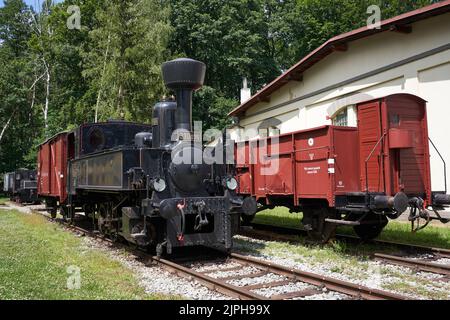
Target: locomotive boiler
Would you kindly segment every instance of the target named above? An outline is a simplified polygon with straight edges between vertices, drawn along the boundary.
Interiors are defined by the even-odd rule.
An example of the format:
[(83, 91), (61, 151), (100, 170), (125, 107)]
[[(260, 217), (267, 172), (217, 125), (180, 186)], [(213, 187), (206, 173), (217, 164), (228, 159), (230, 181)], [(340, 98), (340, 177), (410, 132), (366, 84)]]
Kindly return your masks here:
[[(165, 85), (176, 94), (176, 101), (166, 100), (159, 103), (154, 107), (151, 127), (142, 127), (138, 133), (135, 126), (125, 123), (119, 125), (122, 131), (129, 126), (134, 134), (132, 141), (123, 138), (123, 134), (117, 132), (118, 128), (107, 123), (100, 126), (93, 123), (77, 134), (70, 133), (62, 135), (69, 146), (67, 150), (67, 196), (62, 204), (58, 202), (66, 219), (72, 219), (79, 210), (94, 222), (97, 231), (114, 239), (122, 238), (141, 247), (155, 247), (158, 255), (172, 252), (173, 248), (198, 245), (212, 246), (227, 249), (232, 248), (232, 236), (238, 228), (242, 200), (236, 194), (237, 184), (232, 166), (211, 161), (204, 154), (215, 154), (206, 151), (192, 132), (192, 93), (203, 85), (206, 67), (202, 62), (189, 59), (178, 59), (163, 64), (162, 69)], [(215, 152), (225, 152), (225, 147)]]
[[(450, 198), (445, 184), (445, 190), (432, 193), (430, 167), (430, 140), (428, 135), (426, 103), (422, 98), (408, 94), (395, 94), (389, 96), (357, 104), (358, 127), (325, 126), (237, 144), (236, 149), (236, 159), (245, 159), (238, 164), (239, 194), (245, 197), (245, 203), (253, 203), (254, 210), (243, 216), (244, 221), (251, 222), (258, 204), (260, 210), (277, 206), (287, 206), (292, 212), (303, 212), (303, 225), (313, 239), (325, 242), (332, 237), (338, 225), (351, 226), (361, 239), (372, 239), (379, 235), (390, 219), (396, 219), (409, 209), (409, 216), (414, 232), (424, 227), (433, 219), (446, 223), (450, 221), (439, 213), (450, 206)], [(278, 167), (272, 174), (264, 174), (263, 169), (267, 167)], [(445, 162), (443, 173), (446, 181)]]

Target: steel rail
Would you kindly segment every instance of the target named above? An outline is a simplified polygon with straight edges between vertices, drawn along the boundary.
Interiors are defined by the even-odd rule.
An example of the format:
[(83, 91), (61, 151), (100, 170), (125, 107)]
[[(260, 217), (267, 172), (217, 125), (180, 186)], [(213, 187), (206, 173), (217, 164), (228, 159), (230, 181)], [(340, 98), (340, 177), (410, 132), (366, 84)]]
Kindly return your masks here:
[(403, 257), (378, 253), (375, 253), (374, 256), (377, 260), (387, 262), (391, 264), (394, 264), (411, 268), (419, 269), (419, 270), (443, 275), (450, 276), (450, 265), (445, 265), (421, 260), (417, 260)]
[[(445, 256), (450, 256), (450, 250), (448, 249), (411, 244), (390, 241), (384, 240), (372, 239), (374, 240), (365, 241), (365, 243), (370, 244), (377, 244), (387, 246), (393, 246), (405, 250), (427, 252), (438, 254)], [(264, 231), (276, 233), (284, 235), (299, 236), (303, 236), (307, 235), (306, 230), (289, 227), (271, 226), (272, 225), (252, 223), (250, 226), (254, 227), (258, 231)], [(335, 239), (342, 240), (357, 243), (363, 242), (363, 240), (355, 236), (341, 234), (337, 234)], [(255, 232), (257, 231), (245, 231), (244, 229), (243, 234), (248, 233)]]
[(158, 264), (163, 266), (170, 271), (180, 276), (187, 278), (192, 279), (192, 278), (201, 283), (210, 289), (231, 297), (243, 300), (266, 300), (267, 298), (263, 296), (257, 294), (245, 289), (245, 287), (238, 287), (227, 283), (218, 279), (213, 278), (207, 275), (193, 270), (168, 260), (156, 257), (152, 257), (152, 261), (156, 262)]
[[(300, 281), (320, 288), (324, 287), (331, 291), (345, 294), (353, 297), (371, 300), (408, 300), (409, 298), (401, 295), (377, 289), (370, 288), (345, 281), (286, 267), (269, 262), (246, 256), (234, 253), (230, 253), (227, 257), (243, 266), (251, 265), (267, 273), (274, 273), (285, 277), (293, 282)], [(53, 219), (44, 213), (38, 212), (37, 213), (46, 217), (49, 221), (58, 223), (76, 232), (80, 232), (99, 240), (107, 242), (128, 250), (138, 257), (146, 259), (145, 265), (149, 266), (153, 264), (157, 264), (172, 273), (190, 280), (194, 279), (211, 290), (215, 291), (228, 296), (242, 300), (269, 300), (271, 299), (251, 291), (252, 286), (248, 286), (239, 287), (228, 283), (220, 278), (216, 278), (206, 275), (212, 271), (206, 272), (199, 272), (172, 261), (155, 256), (150, 255), (140, 250), (131, 248), (125, 245), (114, 242), (110, 239), (100, 235), (93, 231), (58, 220)], [(292, 292), (273, 296), (277, 299), (286, 299), (291, 297), (312, 295), (318, 293), (318, 289), (310, 289), (303, 292)], [(262, 287), (266, 287), (276, 286), (277, 282), (258, 285)]]
[(374, 289), (358, 285), (350, 282), (315, 274), (308, 272), (282, 266), (266, 261), (262, 261), (252, 257), (243, 256), (238, 254), (233, 253), (229, 255), (234, 259), (267, 269), (272, 272), (277, 274), (281, 274), (287, 277), (293, 278), (306, 283), (317, 286), (325, 286), (328, 290), (341, 293), (355, 297), (371, 300), (409, 300), (410, 298), (397, 294), (377, 289)]
[(82, 233), (99, 240), (114, 244), (122, 248), (129, 250), (132, 254), (145, 259), (144, 264), (148, 266), (156, 264), (162, 267), (171, 273), (186, 278), (190, 280), (194, 279), (208, 288), (213, 291), (215, 291), (230, 297), (242, 300), (265, 300), (265, 297), (257, 294), (245, 289), (245, 287), (239, 287), (231, 285), (223, 281), (211, 277), (203, 273), (198, 272), (183, 266), (175, 262), (155, 256), (150, 255), (141, 250), (131, 248), (122, 244), (113, 242), (111, 239), (104, 237), (90, 230), (85, 229), (75, 225), (70, 224), (57, 220), (53, 219), (44, 213), (36, 212), (40, 215), (44, 216), (51, 222), (55, 222), (73, 231)]

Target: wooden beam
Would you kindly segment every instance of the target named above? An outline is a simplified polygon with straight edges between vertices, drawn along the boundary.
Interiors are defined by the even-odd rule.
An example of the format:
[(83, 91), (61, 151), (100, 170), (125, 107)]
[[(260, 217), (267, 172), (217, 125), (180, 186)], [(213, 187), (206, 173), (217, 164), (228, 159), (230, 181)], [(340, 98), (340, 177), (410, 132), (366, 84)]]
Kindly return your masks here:
[(334, 51), (344, 52), (348, 50), (348, 45), (346, 43), (342, 43), (340, 44), (336, 44), (331, 46), (331, 49)]
[(258, 102), (268, 102), (266, 103), (270, 102), (270, 96), (259, 96), (257, 99)]
[(395, 32), (403, 33), (404, 34), (408, 34), (412, 32), (412, 26), (410, 25), (394, 25), (390, 26), (390, 31)]
[(289, 81), (303, 81), (303, 74), (299, 73), (292, 73), (290, 74), (285, 78)]

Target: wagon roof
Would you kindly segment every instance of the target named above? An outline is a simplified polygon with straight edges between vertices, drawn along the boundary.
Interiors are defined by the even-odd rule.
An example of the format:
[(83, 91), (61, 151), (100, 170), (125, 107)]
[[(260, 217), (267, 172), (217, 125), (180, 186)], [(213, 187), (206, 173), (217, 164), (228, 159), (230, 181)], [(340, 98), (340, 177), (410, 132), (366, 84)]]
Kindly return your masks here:
[(408, 30), (408, 25), (412, 23), (445, 13), (450, 12), (450, 0), (446, 0), (441, 2), (424, 7), (383, 21), (382, 20), (380, 29), (373, 29), (366, 26), (337, 36), (332, 38), (313, 51), (288, 70), (258, 92), (248, 100), (230, 112), (228, 116), (238, 116), (259, 102), (268, 100), (271, 94), (292, 80), (301, 79), (303, 73), (315, 64), (327, 56), (335, 51), (345, 51), (347, 43), (386, 31), (404, 30)]
[(62, 135), (66, 135), (72, 131), (65, 130), (67, 131), (63, 131), (56, 134), (49, 138), (39, 145), (39, 147), (46, 144), (51, 141), (56, 139), (57, 138)]

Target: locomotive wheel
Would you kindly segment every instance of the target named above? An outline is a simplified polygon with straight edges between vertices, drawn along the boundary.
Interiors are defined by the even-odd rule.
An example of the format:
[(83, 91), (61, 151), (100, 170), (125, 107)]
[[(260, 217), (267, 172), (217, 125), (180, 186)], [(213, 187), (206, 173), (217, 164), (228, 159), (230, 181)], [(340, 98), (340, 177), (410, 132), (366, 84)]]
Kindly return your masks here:
[(364, 220), (369, 221), (379, 221), (378, 223), (370, 224), (363, 224), (356, 226), (353, 227), (354, 230), (358, 237), (363, 240), (371, 240), (379, 236), (382, 231), (387, 224), (388, 220), (385, 216), (377, 215), (373, 213), (367, 216)]
[(311, 241), (322, 243), (327, 243), (335, 235), (336, 229), (336, 225), (325, 221), (326, 218), (335, 218), (335, 213), (332, 209), (326, 208), (321, 208), (319, 209), (314, 209), (308, 212), (304, 212), (304, 221), (309, 223), (312, 229), (308, 231), (308, 237)]

